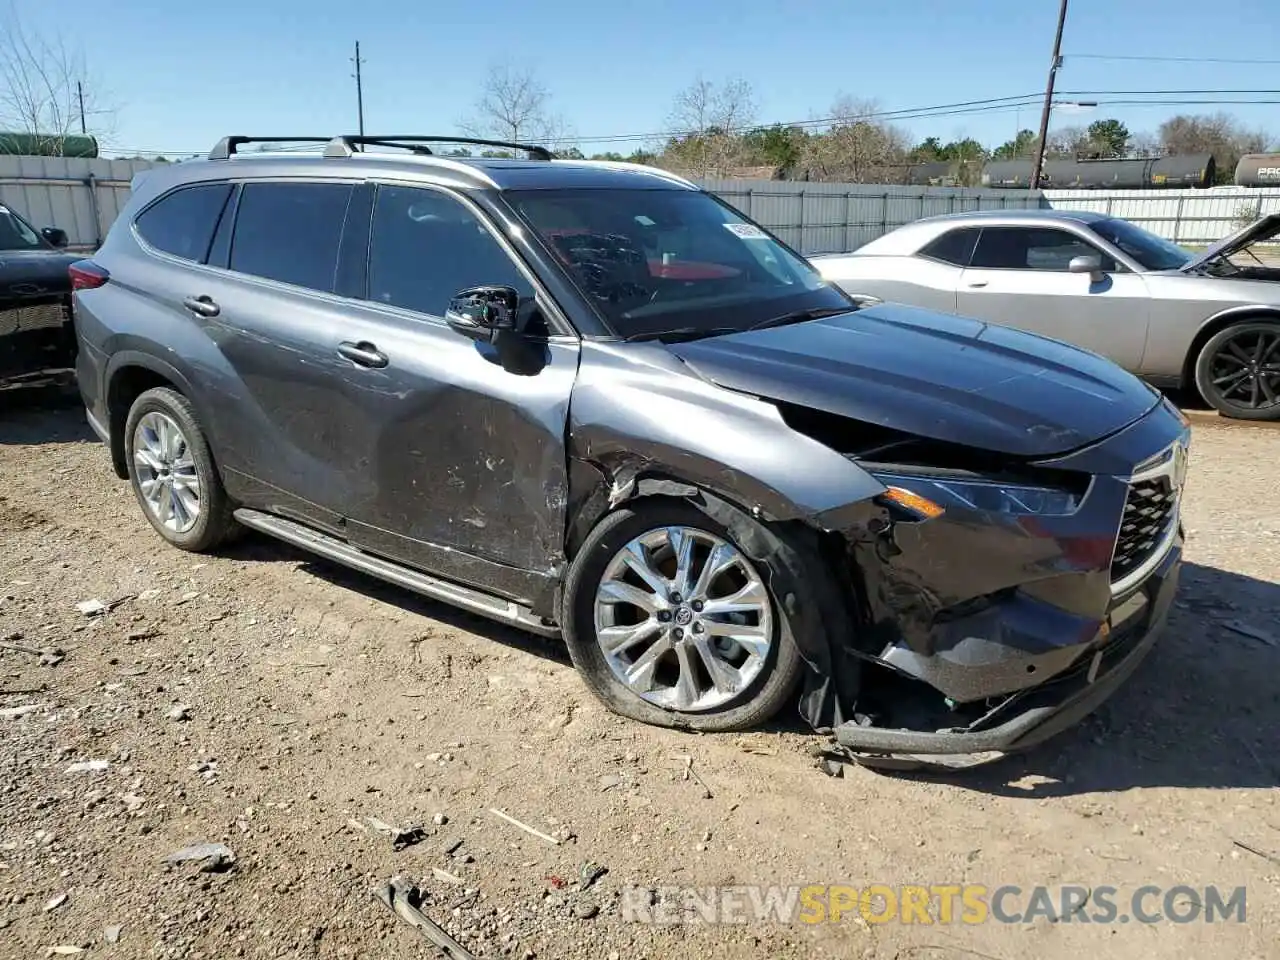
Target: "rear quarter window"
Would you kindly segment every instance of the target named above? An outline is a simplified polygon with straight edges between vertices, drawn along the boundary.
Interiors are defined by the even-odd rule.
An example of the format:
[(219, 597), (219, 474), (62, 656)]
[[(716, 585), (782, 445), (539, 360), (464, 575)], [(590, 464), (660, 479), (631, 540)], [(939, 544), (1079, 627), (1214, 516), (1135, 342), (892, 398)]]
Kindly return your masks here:
[(968, 266), (980, 231), (976, 228), (961, 228), (951, 230), (936, 238), (920, 250), (917, 255), (961, 267)]
[(204, 262), (220, 216), (232, 189), (230, 183), (213, 183), (184, 187), (167, 194), (145, 209), (135, 220), (135, 228), (142, 239), (157, 250), (194, 262)]

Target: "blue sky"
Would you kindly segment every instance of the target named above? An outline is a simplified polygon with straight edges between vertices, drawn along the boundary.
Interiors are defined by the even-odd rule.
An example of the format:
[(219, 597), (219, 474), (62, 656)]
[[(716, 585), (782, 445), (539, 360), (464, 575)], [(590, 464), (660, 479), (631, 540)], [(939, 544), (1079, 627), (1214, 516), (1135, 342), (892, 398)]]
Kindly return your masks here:
[[(346, 133), (357, 127), (351, 44), (359, 38), (364, 59), (366, 127), (369, 131), (451, 133), (471, 111), (488, 67), (499, 60), (534, 68), (550, 92), (552, 107), (583, 137), (666, 130), (673, 97), (700, 73), (711, 81), (738, 76), (754, 85), (761, 121), (790, 121), (822, 116), (840, 92), (875, 100), (889, 110), (1043, 91), (1058, 0), (900, 0), (888, 4), (849, 0), (647, 0), (622, 4), (605, 0), (218, 0), (121, 0), (89, 15), (46, 0), (10, 0), (24, 24), (49, 36), (61, 31), (84, 50), (95, 75), (120, 107), (114, 146), (131, 151), (205, 151), (223, 133)], [(1059, 87), (1066, 90), (1276, 88), (1276, 65), (1074, 60), (1072, 54), (1280, 59), (1280, 7), (1270, 0), (1234, 0), (1211, 20), (1204, 0), (1166, 0), (1158, 5), (1121, 0), (1073, 0), (1066, 29)], [(1039, 121), (1036, 109), (914, 121), (902, 124), (917, 138), (933, 134), (945, 140), (969, 135), (994, 144)], [(1055, 114), (1054, 127), (1118, 115), (1132, 130), (1153, 129), (1170, 113), (1215, 107), (1102, 108), (1073, 115)], [(1224, 107), (1250, 124), (1280, 132), (1280, 105)]]

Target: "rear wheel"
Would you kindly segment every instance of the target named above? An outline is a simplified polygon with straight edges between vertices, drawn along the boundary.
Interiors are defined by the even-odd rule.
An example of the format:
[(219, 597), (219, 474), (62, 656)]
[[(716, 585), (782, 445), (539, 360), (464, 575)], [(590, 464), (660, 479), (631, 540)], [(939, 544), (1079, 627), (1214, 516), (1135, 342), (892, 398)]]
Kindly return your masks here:
[(1202, 349), (1196, 364), (1196, 384), (1205, 400), (1225, 416), (1242, 419), (1265, 420), (1280, 419), (1280, 324), (1270, 321), (1246, 321), (1229, 326), (1213, 336)]
[(594, 529), (576, 557), (566, 585), (564, 633), (573, 661), (594, 693), (615, 712), (647, 723), (709, 731), (740, 729), (763, 722), (776, 713), (794, 691), (803, 662), (762, 573), (721, 524), (688, 503), (654, 499), (614, 512)]
[(213, 549), (237, 530), (231, 504), (223, 488), (206, 441), (188, 399), (171, 388), (154, 388), (141, 393), (132, 405), (126, 422), (125, 443), (130, 481), (143, 512), (155, 530), (172, 546), (195, 552)]

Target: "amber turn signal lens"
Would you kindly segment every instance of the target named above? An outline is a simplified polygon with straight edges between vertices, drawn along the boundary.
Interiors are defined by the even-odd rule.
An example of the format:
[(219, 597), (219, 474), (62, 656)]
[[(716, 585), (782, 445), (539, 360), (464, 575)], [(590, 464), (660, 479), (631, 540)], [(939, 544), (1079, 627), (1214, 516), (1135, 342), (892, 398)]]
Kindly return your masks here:
[(942, 515), (945, 511), (943, 507), (926, 498), (904, 488), (893, 486), (889, 486), (884, 494), (885, 498), (927, 519), (932, 519)]

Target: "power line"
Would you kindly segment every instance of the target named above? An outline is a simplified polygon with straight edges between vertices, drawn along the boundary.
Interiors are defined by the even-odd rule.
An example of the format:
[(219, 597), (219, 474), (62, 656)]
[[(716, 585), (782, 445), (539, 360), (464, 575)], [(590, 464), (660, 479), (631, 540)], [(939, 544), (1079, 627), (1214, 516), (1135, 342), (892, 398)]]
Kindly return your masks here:
[(1080, 59), (1155, 62), (1194, 63), (1239, 64), (1246, 65), (1280, 65), (1280, 59), (1251, 59), (1200, 57), (1182, 57), (1092, 54), (1066, 54), (1063, 60)]
[[(1021, 110), (1036, 103), (1043, 94), (1029, 94), (983, 99), (928, 106), (876, 111), (847, 116), (836, 116), (788, 122), (764, 122), (728, 132), (738, 133), (775, 126), (804, 129), (852, 121), (929, 119), (956, 116), (993, 115)], [(1269, 96), (1280, 97), (1280, 90), (1259, 89), (1189, 90), (1059, 90), (1055, 95), (1061, 97), (1116, 97), (1120, 98), (1157, 97), (1162, 99), (1097, 99), (1096, 107), (1144, 106), (1273, 105), (1280, 101)], [(663, 140), (697, 134), (695, 130), (552, 138), (528, 138), (532, 143), (618, 143)], [(113, 153), (177, 157), (186, 157), (203, 154), (205, 150), (163, 150), (121, 147), (113, 149)], [(1232, 99), (1206, 99), (1197, 95), (1230, 95)], [(1256, 95), (1246, 99), (1238, 95)]]
[[(762, 123), (727, 131), (734, 134), (772, 126), (805, 129), (830, 125), (835, 123), (879, 120), (900, 121), (946, 117), (997, 114), (1036, 105), (1042, 97), (1040, 93), (1028, 94), (921, 107), (876, 111), (847, 116), (837, 116), (799, 121)], [(1175, 97), (1201, 95), (1280, 95), (1280, 90), (1273, 89), (1187, 90), (1073, 90), (1057, 91), (1059, 97)], [(696, 129), (662, 132), (547, 138), (532, 141), (542, 143), (628, 143), (658, 141), (695, 135)], [(1098, 106), (1140, 105), (1146, 103), (1161, 105), (1252, 104), (1269, 104), (1274, 101), (1267, 99), (1214, 99), (1162, 99), (1158, 100), (1096, 100)]]

